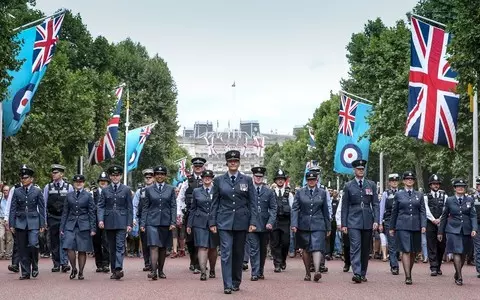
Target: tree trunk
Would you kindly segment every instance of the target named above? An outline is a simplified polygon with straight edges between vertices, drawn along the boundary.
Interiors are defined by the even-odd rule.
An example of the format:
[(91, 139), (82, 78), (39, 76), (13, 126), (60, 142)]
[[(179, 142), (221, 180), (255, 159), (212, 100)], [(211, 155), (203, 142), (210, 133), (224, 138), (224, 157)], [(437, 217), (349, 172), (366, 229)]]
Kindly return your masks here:
[(422, 188), (425, 192), (424, 186), (423, 175), (423, 169), (422, 164), (421, 153), (417, 152), (416, 151), (415, 158), (415, 171), (417, 179), (417, 183), (418, 189)]

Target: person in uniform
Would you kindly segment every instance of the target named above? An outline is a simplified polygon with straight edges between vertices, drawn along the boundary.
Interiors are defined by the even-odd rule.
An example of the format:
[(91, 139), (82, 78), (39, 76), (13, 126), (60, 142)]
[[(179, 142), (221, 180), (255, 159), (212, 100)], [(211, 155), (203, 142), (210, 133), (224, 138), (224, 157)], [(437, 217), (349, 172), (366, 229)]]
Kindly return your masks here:
[[(84, 190), (85, 179), (84, 175), (78, 174), (73, 177), (74, 191), (67, 194), (62, 214), (60, 232), (64, 237), (64, 241), (63, 245), (67, 252), (72, 269), (69, 279), (74, 279), (78, 273), (78, 279), (83, 281), (84, 277), (83, 272), (87, 257), (86, 253), (93, 251), (93, 245), (92, 238), (96, 233), (96, 225), (95, 206), (93, 198), (91, 194)], [(78, 272), (76, 266), (76, 251), (78, 251)]]
[(108, 187), (102, 190), (98, 207), (97, 215), (100, 229), (105, 229), (109, 247), (111, 270), (112, 274), (110, 278), (118, 280), (124, 276), (123, 267), (123, 263), (125, 248), (126, 233), (132, 231), (133, 219), (133, 212), (132, 193), (130, 187), (124, 185), (120, 182), (122, 178), (123, 168), (113, 164), (107, 171), (110, 177), (111, 183)]
[[(134, 218), (136, 224), (140, 224), (140, 222), (142, 215), (142, 211), (145, 198), (146, 188), (154, 183), (154, 173), (153, 169), (149, 168), (142, 171), (144, 177), (144, 181), (145, 185), (137, 190), (133, 199), (133, 204)], [(143, 271), (147, 272), (148, 271), (152, 271), (152, 265), (150, 259), (150, 250), (147, 243), (147, 235), (146, 231), (140, 231), (140, 236), (142, 248), (144, 262), (144, 266)]]
[[(381, 238), (386, 239), (387, 243), (389, 258), (390, 270), (393, 275), (399, 275), (398, 252), (394, 235), (392, 236), (389, 234), (392, 211), (394, 201), (394, 197), (398, 190), (398, 185), (400, 177), (398, 173), (388, 174), (389, 187), (390, 188), (383, 192), (382, 197), (380, 202), (379, 223), (380, 224), (379, 229), (381, 233)], [(386, 254), (386, 246), (382, 251)]]
[(20, 175), (22, 187), (16, 188), (13, 195), (9, 212), (9, 221), (10, 231), (16, 235), (20, 259), (21, 275), (20, 280), (30, 279), (30, 276), (37, 277), (39, 273), (38, 268), (38, 263), (39, 255), (38, 251), (39, 245), (39, 233), (44, 231), (46, 224), (45, 215), (46, 217), (45, 203), (42, 192), (32, 184), (33, 181), (34, 171), (24, 164), (20, 170)]
[[(191, 160), (193, 167), (193, 173), (189, 176), (187, 181), (182, 184), (179, 194), (177, 198), (177, 212), (179, 223), (187, 224), (189, 213), (193, 196), (193, 190), (198, 187), (202, 186), (202, 182), (201, 175), (204, 170), (204, 164), (206, 163), (206, 159), (200, 157), (196, 157)], [(198, 261), (197, 252), (194, 245), (194, 231), (192, 231), (192, 234), (187, 234), (186, 239), (187, 251), (188, 249), (190, 260), (190, 265), (189, 269), (195, 274), (200, 274), (200, 269)]]
[(465, 262), (465, 257), (472, 245), (472, 237), (475, 238), (478, 230), (477, 215), (475, 209), (474, 200), (469, 196), (465, 195), (467, 184), (465, 180), (459, 178), (454, 181), (453, 186), (455, 190), (455, 195), (447, 198), (443, 212), (440, 219), (440, 224), (437, 239), (442, 242), (444, 233), (446, 234), (446, 243), (447, 253), (453, 253), (454, 259), (454, 265), (455, 271), (454, 280), (457, 285), (463, 285), (462, 269)]
[[(16, 273), (20, 271), (19, 267), (20, 259), (18, 248), (18, 242), (16, 238), (16, 236), (12, 231), (12, 236), (13, 242), (12, 251), (11, 264), (7, 267), (9, 271)], [(16, 183), (14, 187), (10, 189), (5, 210), (6, 228), (9, 229), (10, 227), (8, 223), (9, 221), (9, 214), (12, 200), (15, 189), (16, 189), (22, 186), (22, 184), (20, 183)]]
[(274, 177), (276, 187), (274, 191), (277, 203), (277, 208), (276, 221), (273, 230), (270, 235), (270, 245), (273, 258), (274, 268), (274, 272), (278, 273), (286, 269), (286, 259), (289, 251), (290, 235), (290, 230), (291, 208), (293, 205), (294, 197), (289, 187), (285, 186), (285, 182), (287, 178), (285, 172), (282, 170), (278, 170)]
[(255, 222), (256, 231), (247, 233), (247, 238), (249, 242), (250, 250), (250, 259), (252, 268), (251, 277), (251, 281), (256, 281), (259, 279), (264, 279), (264, 269), (267, 252), (267, 246), (270, 232), (272, 230), (276, 220), (277, 208), (277, 200), (274, 192), (270, 189), (263, 182), (266, 170), (264, 167), (255, 167), (251, 169), (253, 175), (254, 187), (256, 194), (256, 200), (257, 218)]
[(194, 231), (193, 235), (195, 240), (195, 246), (198, 250), (198, 256), (201, 273), (200, 278), (201, 282), (207, 280), (206, 269), (207, 271), (207, 259), (209, 262), (210, 269), (209, 276), (211, 278), (215, 278), (215, 268), (217, 257), (217, 247), (219, 243), (218, 233), (214, 233), (209, 230), (208, 223), (211, 211), (211, 205), (213, 196), (212, 191), (212, 185), (214, 174), (212, 170), (204, 170), (202, 173), (202, 178), (203, 186), (194, 189), (191, 207), (187, 224), (187, 233), (190, 234)]
[(255, 191), (254, 190), (252, 178), (239, 172), (240, 158), (240, 152), (237, 150), (231, 150), (225, 153), (228, 170), (225, 174), (214, 178), (213, 193), (211, 212), (209, 223), (210, 230), (215, 234), (218, 230), (220, 242), (222, 275), (225, 294), (230, 294), (234, 291), (239, 291), (242, 278), (242, 267), (246, 237), (247, 231), (252, 232), (256, 230), (255, 223), (257, 216)]
[[(474, 255), (475, 259), (475, 263), (477, 275), (477, 278), (480, 278), (480, 235), (476, 235), (473, 237), (474, 249), (475, 253)], [(477, 222), (480, 222), (480, 177), (476, 177), (476, 190), (473, 196), (475, 209), (477, 214)], [(13, 261), (13, 256), (12, 259)]]
[(342, 194), (338, 196), (340, 197), (337, 210), (335, 216), (338, 231), (341, 232), (342, 247), (343, 257), (344, 263), (343, 272), (348, 272), (351, 266), (350, 253), (350, 242), (348, 234), (348, 232), (346, 233), (342, 231), (343, 225), (342, 227), (341, 220), (342, 203), (343, 195), (343, 191)]
[[(110, 272), (110, 254), (109, 249), (108, 242), (105, 231), (98, 227), (98, 219), (96, 222), (96, 234), (92, 238), (94, 252), (95, 256), (96, 272), (99, 273), (101, 272), (108, 273)], [(110, 180), (106, 172), (102, 172), (99, 176), (97, 180), (98, 187), (93, 190), (93, 195), (95, 211), (95, 216), (97, 219), (98, 212), (97, 208), (102, 190), (107, 188), (110, 182)]]
[(437, 174), (432, 174), (429, 179), (430, 192), (424, 196), (427, 220), (427, 230), (426, 234), (428, 253), (428, 257), (430, 264), (430, 275), (433, 276), (442, 275), (441, 267), (444, 253), (445, 253), (445, 238), (440, 241), (437, 239), (438, 231), (438, 227), (440, 223), (440, 219), (447, 196), (443, 190), (440, 190), (440, 186), (442, 182), (440, 178)]
[(425, 232), (427, 224), (425, 205), (422, 193), (414, 190), (415, 178), (414, 172), (409, 171), (403, 173), (403, 179), (404, 189), (395, 194), (389, 231), (391, 236), (396, 235), (396, 240), (399, 252), (402, 252), (402, 263), (405, 274), (405, 282), (408, 286), (412, 284), (412, 279), (411, 274), (415, 258), (417, 253), (421, 252), (421, 234)]
[(63, 246), (63, 238), (60, 234), (60, 225), (63, 208), (67, 193), (72, 192), (73, 188), (70, 184), (63, 180), (63, 176), (65, 169), (65, 167), (59, 164), (53, 164), (51, 167), (51, 171), (52, 181), (44, 187), (43, 193), (46, 205), (49, 238), (53, 264), (52, 272), (59, 272), (60, 270), (65, 273), (69, 271), (70, 267), (68, 264), (67, 256)]
[(305, 251), (302, 256), (304, 262), (306, 274), (304, 280), (311, 281), (310, 264), (310, 259), (313, 258), (314, 270), (314, 281), (318, 282), (322, 276), (320, 270), (321, 257), (325, 252), (326, 237), (330, 236), (331, 228), (330, 214), (328, 208), (327, 195), (327, 191), (317, 187), (317, 175), (310, 171), (306, 173), (307, 186), (301, 189), (296, 193), (292, 209), (291, 220), (291, 227), (293, 232), (295, 232), (297, 246)]
[(371, 250), (373, 230), (378, 228), (379, 205), (378, 196), (376, 189), (376, 184), (372, 181), (364, 178), (364, 171), (367, 161), (362, 159), (358, 159), (352, 162), (352, 167), (354, 168), (355, 178), (347, 183), (344, 188), (342, 202), (341, 217), (342, 231), (349, 234), (350, 244), (350, 253), (353, 272), (352, 282), (359, 283), (367, 281), (366, 275), (368, 266), (369, 256)]
[(175, 193), (175, 187), (165, 183), (167, 173), (167, 169), (163, 166), (158, 166), (154, 168), (155, 183), (146, 188), (142, 212), (142, 216), (140, 224), (141, 231), (147, 232), (147, 244), (150, 250), (150, 257), (152, 265), (152, 271), (148, 274), (148, 278), (156, 281), (159, 277), (165, 280), (164, 266), (167, 248), (171, 246), (172, 240), (172, 236), (171, 231), (175, 228), (177, 212)]

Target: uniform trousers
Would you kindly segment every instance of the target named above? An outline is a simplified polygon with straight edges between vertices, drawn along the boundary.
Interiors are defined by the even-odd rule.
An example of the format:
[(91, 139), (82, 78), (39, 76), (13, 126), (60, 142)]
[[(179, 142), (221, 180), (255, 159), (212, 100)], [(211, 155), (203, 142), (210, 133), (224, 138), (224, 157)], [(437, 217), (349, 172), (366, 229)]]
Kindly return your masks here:
[(48, 221), (48, 230), (50, 237), (50, 250), (52, 254), (52, 260), (55, 267), (64, 266), (68, 265), (67, 255), (65, 250), (63, 248), (63, 236), (60, 235), (60, 220), (55, 217), (49, 216)]
[(126, 229), (113, 229), (111, 230), (105, 230), (108, 242), (109, 249), (110, 255), (110, 259), (111, 271), (118, 270), (123, 270), (123, 262), (125, 250), (126, 233)]
[(480, 235), (478, 232), (476, 236), (472, 238), (473, 240), (474, 248), (475, 264), (477, 273), (480, 274)]
[(290, 222), (281, 221), (277, 221), (277, 227), (271, 232), (270, 236), (270, 240), (271, 252), (274, 259), (274, 267), (281, 267), (281, 265), (285, 264), (288, 255), (290, 240)]
[(12, 259), (12, 263), (11, 261), (12, 266), (18, 266), (20, 262), (20, 258), (18, 246), (17, 234), (15, 233), (16, 234), (12, 234), (13, 238)]
[(398, 259), (397, 253), (398, 253), (396, 242), (396, 238), (395, 233), (392, 237), (389, 232), (390, 226), (390, 220), (387, 220), (384, 222), (383, 231), (386, 236), (389, 258), (390, 267), (398, 269), (399, 268)]
[(20, 229), (16, 229), (16, 236), (18, 243), (18, 248), (20, 259), (20, 264), (21, 268), (22, 276), (30, 276), (31, 272), (38, 269), (38, 249), (39, 245), (38, 240), (39, 230), (30, 230), (26, 229), (24, 230)]
[(348, 232), (350, 240), (350, 252), (352, 268), (354, 275), (366, 276), (371, 248), (372, 242), (372, 229), (358, 229), (348, 228)]
[(252, 232), (247, 234), (247, 239), (250, 246), (250, 258), (252, 270), (252, 276), (259, 276), (264, 274), (264, 269), (267, 253), (267, 246), (269, 238), (269, 232)]
[(438, 229), (432, 229), (429, 230), (426, 233), (428, 256), (431, 271), (437, 271), (441, 269), (442, 262), (445, 251), (446, 245), (446, 240), (445, 235), (441, 242), (437, 239)]
[(244, 256), (243, 263), (247, 265), (250, 260), (250, 252), (251, 254), (250, 239), (248, 237), (249, 233), (247, 233), (247, 237), (245, 243), (244, 252)]
[(95, 256), (95, 263), (97, 268), (100, 268), (109, 267), (110, 261), (110, 257), (108, 243), (105, 231), (97, 226), (96, 233), (92, 238)]
[(350, 251), (350, 241), (348, 232), (347, 234), (346, 234), (342, 232), (342, 244), (344, 259), (344, 264), (347, 266), (351, 266)]
[(221, 257), (221, 264), (224, 289), (230, 288), (238, 288), (242, 280), (242, 269), (245, 243), (246, 239), (247, 231), (219, 230)]

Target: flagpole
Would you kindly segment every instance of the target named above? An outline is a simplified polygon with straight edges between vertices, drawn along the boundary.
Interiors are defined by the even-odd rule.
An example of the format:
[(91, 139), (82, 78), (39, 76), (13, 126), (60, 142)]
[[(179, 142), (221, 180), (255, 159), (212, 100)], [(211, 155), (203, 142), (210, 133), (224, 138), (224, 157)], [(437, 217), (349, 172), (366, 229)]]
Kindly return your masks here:
[(2, 178), (3, 157), (3, 102), (4, 101), (0, 102), (0, 182)]
[(62, 14), (66, 12), (66, 10), (67, 9), (63, 8), (61, 10), (49, 16), (44, 17), (39, 19), (23, 25), (12, 30), (15, 31), (13, 32), (17, 31), (30, 27), (47, 19), (53, 17), (55, 17)]
[(476, 186), (476, 179), (478, 175), (478, 92), (479, 91), (475, 90), (473, 102), (473, 179), (472, 181), (474, 189)]
[(411, 16), (421, 19), (423, 19), (425, 21), (430, 22), (437, 25), (441, 27), (443, 27), (443, 29), (447, 27), (445, 24), (441, 23), (436, 21), (419, 15), (412, 13), (411, 12)]
[[(384, 152), (382, 151), (380, 152), (379, 163), (379, 168), (380, 176), (379, 180), (380, 184), (380, 194), (383, 194), (384, 188)], [(382, 99), (380, 97), (379, 101), (379, 105), (383, 104), (382, 103)], [(383, 136), (382, 134), (381, 139)], [(381, 119), (381, 116), (380, 117)]]
[(340, 93), (342, 93), (355, 98), (358, 99), (365, 101), (371, 104), (373, 103), (373, 102), (367, 99), (361, 97), (354, 94), (349, 93), (342, 90), (340, 90)]
[(126, 112), (125, 131), (125, 142), (124, 161), (124, 185), (127, 185), (128, 165), (127, 157), (128, 149), (128, 145), (127, 141), (128, 137), (128, 129), (130, 124), (129, 121), (129, 87), (127, 86), (126, 90), (127, 94), (126, 101)]

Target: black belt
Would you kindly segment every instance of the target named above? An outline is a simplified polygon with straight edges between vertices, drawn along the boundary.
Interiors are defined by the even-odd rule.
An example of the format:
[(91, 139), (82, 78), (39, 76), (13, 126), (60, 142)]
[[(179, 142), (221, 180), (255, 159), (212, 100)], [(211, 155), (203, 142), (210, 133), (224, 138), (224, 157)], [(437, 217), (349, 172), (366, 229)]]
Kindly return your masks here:
[(350, 204), (353, 206), (361, 206), (362, 208), (366, 206), (370, 206), (370, 203), (366, 203), (362, 202), (360, 203)]

